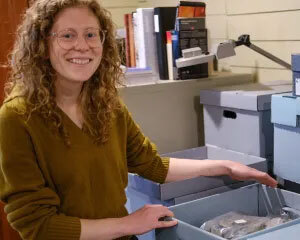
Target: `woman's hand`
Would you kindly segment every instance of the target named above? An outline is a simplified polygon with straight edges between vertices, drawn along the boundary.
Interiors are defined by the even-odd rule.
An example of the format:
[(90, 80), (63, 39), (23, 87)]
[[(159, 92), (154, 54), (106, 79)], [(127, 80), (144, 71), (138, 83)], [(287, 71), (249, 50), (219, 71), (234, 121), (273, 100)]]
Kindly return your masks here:
[(145, 205), (145, 206), (122, 219), (124, 230), (127, 234), (125, 235), (138, 235), (143, 234), (152, 230), (156, 228), (164, 228), (173, 226), (177, 224), (177, 220), (166, 221), (160, 220), (161, 218), (166, 217), (173, 217), (174, 215), (168, 208), (161, 205)]
[(236, 162), (230, 161), (228, 161), (227, 164), (229, 171), (228, 175), (232, 178), (236, 180), (255, 180), (262, 184), (264, 184), (272, 187), (276, 187), (278, 183), (278, 182), (266, 173), (247, 166)]

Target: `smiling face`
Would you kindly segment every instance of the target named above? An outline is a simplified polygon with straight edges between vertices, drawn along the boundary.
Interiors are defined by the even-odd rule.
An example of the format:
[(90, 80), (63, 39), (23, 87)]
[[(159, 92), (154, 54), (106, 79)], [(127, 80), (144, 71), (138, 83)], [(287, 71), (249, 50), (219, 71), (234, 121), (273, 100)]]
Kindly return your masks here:
[[(91, 47), (86, 41), (85, 34), (88, 29), (99, 29), (100, 27), (98, 20), (91, 10), (86, 7), (73, 7), (62, 10), (56, 17), (50, 32), (57, 35), (50, 37), (49, 44), (49, 56), (51, 64), (57, 75), (57, 81), (69, 82), (83, 84), (83, 82), (89, 80), (91, 76), (95, 73), (101, 61), (103, 48), (101, 44), (97, 47)], [(69, 30), (77, 33), (78, 37), (76, 42), (73, 47), (67, 50), (61, 47), (61, 44), (58, 44), (58, 35), (56, 34), (64, 30)]]

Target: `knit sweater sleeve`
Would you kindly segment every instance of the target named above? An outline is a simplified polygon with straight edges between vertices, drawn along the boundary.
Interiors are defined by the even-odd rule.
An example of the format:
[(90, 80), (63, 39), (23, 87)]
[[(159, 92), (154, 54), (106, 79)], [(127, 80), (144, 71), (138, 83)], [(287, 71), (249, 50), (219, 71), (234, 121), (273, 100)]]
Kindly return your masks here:
[(136, 173), (143, 177), (156, 182), (161, 183), (165, 181), (168, 171), (169, 165), (169, 158), (161, 157), (158, 155), (156, 146), (146, 137), (142, 133), (138, 125), (134, 121), (131, 116), (126, 107), (124, 105), (124, 112), (126, 120), (127, 128), (127, 158), (128, 168), (129, 172)]
[(23, 239), (48, 240), (76, 240), (80, 238), (80, 219), (74, 217), (66, 216), (58, 211), (60, 203), (58, 195), (52, 190), (46, 184), (38, 164), (36, 150), (33, 145), (26, 121), (22, 120), (19, 115), (8, 109), (3, 106), (0, 112), (0, 198), (5, 204), (5, 210), (8, 220), (12, 227), (18, 231)]

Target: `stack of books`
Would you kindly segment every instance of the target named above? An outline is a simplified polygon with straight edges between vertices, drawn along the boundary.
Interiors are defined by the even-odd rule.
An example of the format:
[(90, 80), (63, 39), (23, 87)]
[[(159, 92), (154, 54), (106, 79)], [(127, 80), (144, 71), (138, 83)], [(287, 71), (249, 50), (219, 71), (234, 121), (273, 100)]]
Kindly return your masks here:
[[(196, 47), (200, 47), (203, 54), (208, 52), (207, 30), (205, 27), (206, 7), (205, 3), (199, 2), (192, 2), (180, 1), (177, 13), (176, 24), (174, 34), (178, 34), (179, 48), (179, 57), (182, 57), (182, 50)], [(198, 64), (199, 65), (190, 66), (178, 69), (178, 75), (180, 79), (187, 79), (208, 77), (208, 63)]]
[(175, 63), (176, 59), (182, 57), (181, 51), (188, 48), (200, 47), (205, 54), (207, 51), (207, 30), (205, 27), (205, 3), (199, 2), (194, 2), (180, 1), (180, 4), (176, 7), (139, 8), (133, 13), (125, 14), (124, 19), (126, 36), (125, 39), (125, 64), (128, 68), (151, 69), (154, 76), (159, 76), (160, 80), (201, 78), (208, 76), (208, 63), (177, 69)]

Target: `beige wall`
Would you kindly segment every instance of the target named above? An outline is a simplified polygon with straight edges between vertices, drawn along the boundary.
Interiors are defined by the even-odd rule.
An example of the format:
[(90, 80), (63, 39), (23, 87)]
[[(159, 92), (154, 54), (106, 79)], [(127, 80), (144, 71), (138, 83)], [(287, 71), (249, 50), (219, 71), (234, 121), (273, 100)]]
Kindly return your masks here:
[(156, 84), (149, 85), (125, 87), (120, 89), (121, 96), (126, 104), (134, 119), (140, 126), (144, 134), (150, 138), (157, 146), (160, 153), (172, 152), (176, 151), (200, 146), (204, 144), (203, 122), (202, 110), (199, 97), (200, 90), (205, 89), (218, 87), (252, 82), (252, 78), (250, 74), (242, 74), (220, 73), (220, 74), (197, 80), (160, 81)]
[(133, 12), (134, 11), (138, 8), (138, 2), (141, 0), (98, 0), (99, 3), (111, 12), (113, 19), (114, 23), (120, 28), (124, 26), (124, 14)]
[[(300, 0), (263, 0), (204, 0), (207, 4), (207, 27), (209, 31), (209, 47), (213, 44), (221, 42), (229, 38), (235, 40), (241, 35), (245, 33), (250, 34), (252, 43), (268, 51), (290, 63), (291, 53), (295, 53), (300, 52), (300, 28), (297, 26), (300, 19)], [(291, 80), (292, 76), (290, 71), (285, 69), (251, 50), (244, 47), (236, 47), (237, 56), (232, 58), (220, 61), (220, 69), (224, 70), (228, 69), (234, 72), (241, 73), (253, 73), (259, 81), (280, 80)], [(129, 12), (134, 11), (135, 8), (140, 7), (175, 6), (178, 2), (177, 0), (129, 0), (125, 1), (117, 0), (98, 0), (112, 12), (114, 20), (120, 28), (123, 26), (123, 14)]]
[[(228, 23), (228, 37), (235, 39), (241, 34), (246, 33), (251, 35), (252, 43), (272, 53), (282, 59), (290, 63), (292, 53), (300, 52), (300, 28), (297, 26), (300, 18), (300, 1), (296, 0), (287, 0), (283, 1), (275, 0), (245, 0), (241, 1), (235, 0), (227, 0), (226, 8)], [(257, 76), (259, 81), (278, 80), (287, 80), (291, 81), (292, 77), (291, 71), (287, 70), (267, 59), (244, 47), (237, 48), (237, 56), (230, 60), (231, 69), (235, 72), (254, 72)]]

